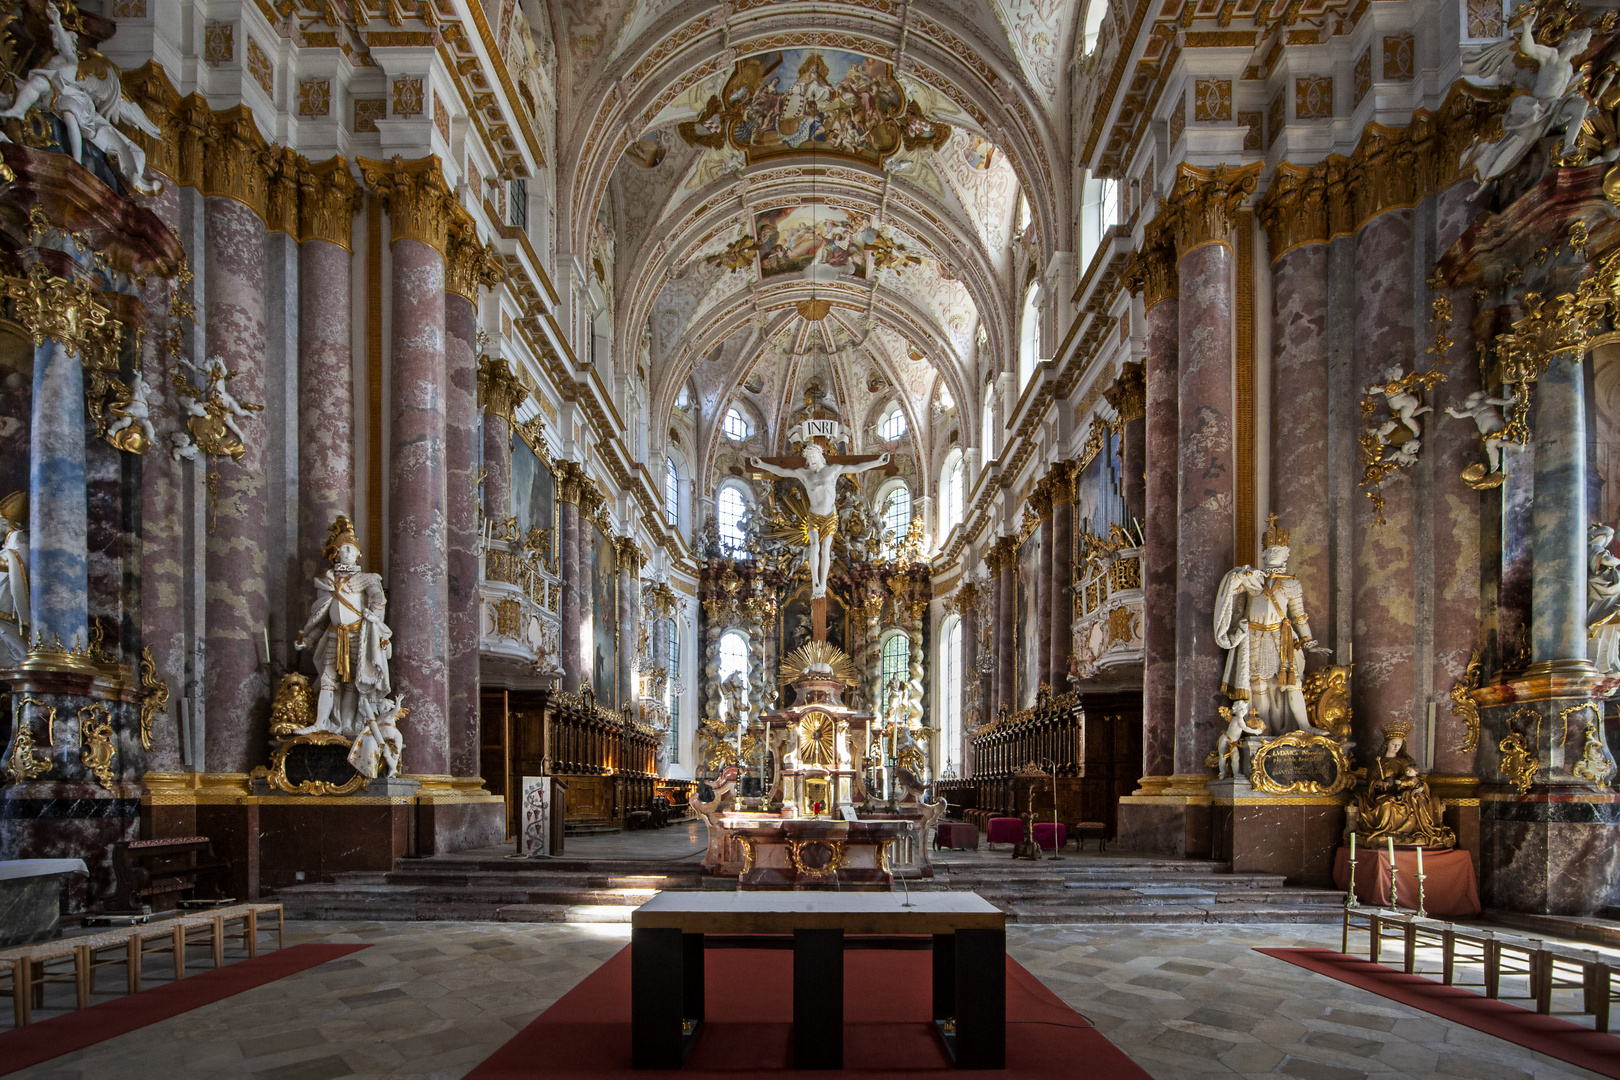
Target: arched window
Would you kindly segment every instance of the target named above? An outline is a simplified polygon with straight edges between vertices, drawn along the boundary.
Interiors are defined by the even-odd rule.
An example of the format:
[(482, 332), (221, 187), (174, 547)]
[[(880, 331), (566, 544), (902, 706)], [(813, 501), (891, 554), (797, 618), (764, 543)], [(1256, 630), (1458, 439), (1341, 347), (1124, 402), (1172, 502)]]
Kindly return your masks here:
[[(897, 676), (903, 684), (909, 680), (909, 656), (910, 642), (906, 633), (893, 633), (883, 644), (881, 652), (881, 664), (880, 669), (881, 691), (879, 698), (880, 707), (886, 711), (889, 707), (889, 689)], [(901, 718), (884, 715), (885, 722), (893, 722)]]
[(982, 417), (982, 445), (983, 459), (986, 465), (995, 458), (994, 427), (994, 387), (992, 383), (987, 383), (984, 391)]
[(943, 628), (940, 663), (942, 695), (941, 753), (940, 758), (941, 771), (958, 772), (961, 737), (961, 723), (964, 674), (963, 667), (962, 625), (959, 616), (950, 616)]
[(964, 513), (965, 485), (965, 473), (963, 455), (957, 449), (947, 456), (942, 480), (943, 502), (943, 516), (940, 533), (942, 537), (948, 535), (951, 529), (962, 522)]
[(941, 386), (939, 396), (939, 404), (942, 409), (948, 412), (955, 408), (955, 401), (953, 396), (948, 387)]
[(1108, 13), (1109, 7), (1107, 0), (1091, 0), (1086, 12), (1084, 30), (1084, 54), (1088, 56), (1095, 51), (1102, 24)]
[(741, 524), (746, 511), (746, 505), (739, 491), (733, 486), (727, 486), (721, 489), (717, 503), (718, 526), (722, 544), (728, 552), (736, 553), (744, 549), (745, 539)]
[(890, 406), (880, 419), (878, 426), (879, 434), (885, 442), (891, 442), (903, 436), (907, 429), (907, 421), (903, 411), (899, 405), (895, 404)]
[(678, 625), (674, 618), (665, 620), (666, 648), (668, 679), (665, 686), (666, 704), (670, 720), (668, 760), (671, 764), (678, 764), (680, 743), (679, 704), (676, 692), (676, 684), (680, 675), (680, 641)]
[(893, 561), (897, 556), (900, 544), (905, 538), (911, 521), (911, 497), (909, 488), (902, 482), (892, 487), (884, 497), (882, 504), (882, 523), (884, 532), (882, 550), (883, 558)]
[(666, 472), (664, 486), (664, 507), (667, 523), (672, 527), (679, 527), (679, 479), (677, 467), (673, 458), (666, 458)]
[(720, 653), (719, 678), (722, 682), (733, 673), (740, 672), (746, 678), (748, 674), (748, 646), (746, 637), (739, 631), (729, 631), (720, 638)]
[(1027, 293), (1022, 315), (1019, 360), (1019, 382), (1020, 394), (1028, 384), (1035, 370), (1039, 357), (1040, 329), (1040, 316), (1038, 303), (1039, 287), (1032, 285)]
[(723, 429), (728, 438), (735, 442), (741, 442), (749, 437), (750, 431), (747, 420), (739, 409), (734, 406), (726, 412), (723, 422)]

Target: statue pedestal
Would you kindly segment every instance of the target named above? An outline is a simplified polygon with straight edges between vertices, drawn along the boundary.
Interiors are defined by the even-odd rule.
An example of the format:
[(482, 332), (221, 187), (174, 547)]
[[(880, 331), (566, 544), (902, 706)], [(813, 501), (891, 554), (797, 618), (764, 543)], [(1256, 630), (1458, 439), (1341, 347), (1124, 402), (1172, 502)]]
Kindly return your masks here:
[(1272, 795), (1256, 791), (1246, 778), (1211, 780), (1211, 857), (1231, 862), (1233, 873), (1264, 873), (1285, 875), (1288, 885), (1332, 887), (1333, 854), (1343, 832), (1345, 795)]
[(1528, 913), (1586, 916), (1620, 903), (1620, 795), (1613, 790), (1614, 764), (1602, 742), (1601, 714), (1605, 695), (1613, 692), (1618, 681), (1571, 664), (1538, 666), (1517, 680), (1472, 691), (1482, 719), (1478, 750), (1480, 855), (1484, 906)]

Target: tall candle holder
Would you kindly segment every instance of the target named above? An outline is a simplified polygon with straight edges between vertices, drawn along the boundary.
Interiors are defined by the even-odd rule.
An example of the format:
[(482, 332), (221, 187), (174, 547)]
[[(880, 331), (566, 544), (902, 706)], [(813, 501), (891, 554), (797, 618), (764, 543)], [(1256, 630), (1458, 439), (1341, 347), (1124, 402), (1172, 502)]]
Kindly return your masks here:
[(1390, 874), (1388, 904), (1390, 910), (1395, 911), (1399, 910), (1399, 906), (1397, 896), (1397, 879), (1398, 869), (1392, 857), (1390, 861)]
[(1348, 862), (1349, 876), (1345, 906), (1347, 910), (1357, 909), (1361, 907), (1357, 898), (1355, 884), (1356, 860), (1353, 856)]
[(1418, 890), (1418, 904), (1416, 914), (1417, 918), (1427, 918), (1425, 903), (1424, 882), (1428, 875), (1420, 871), (1415, 874)]

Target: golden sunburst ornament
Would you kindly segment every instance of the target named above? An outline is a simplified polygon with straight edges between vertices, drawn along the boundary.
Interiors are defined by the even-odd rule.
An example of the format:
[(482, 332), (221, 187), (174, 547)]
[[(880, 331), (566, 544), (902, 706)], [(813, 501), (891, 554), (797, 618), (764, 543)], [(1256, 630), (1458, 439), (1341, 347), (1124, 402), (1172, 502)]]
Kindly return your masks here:
[(848, 686), (856, 686), (856, 669), (851, 657), (841, 649), (825, 641), (812, 641), (791, 652), (783, 659), (778, 676), (784, 682), (792, 682), (811, 674), (820, 674), (824, 677), (829, 677), (826, 672), (810, 672), (813, 667), (822, 666), (830, 668), (830, 677)]
[(812, 298), (798, 301), (796, 306), (798, 313), (802, 319), (812, 322), (818, 322), (824, 319), (829, 313), (832, 305), (831, 301), (825, 298), (812, 297)]

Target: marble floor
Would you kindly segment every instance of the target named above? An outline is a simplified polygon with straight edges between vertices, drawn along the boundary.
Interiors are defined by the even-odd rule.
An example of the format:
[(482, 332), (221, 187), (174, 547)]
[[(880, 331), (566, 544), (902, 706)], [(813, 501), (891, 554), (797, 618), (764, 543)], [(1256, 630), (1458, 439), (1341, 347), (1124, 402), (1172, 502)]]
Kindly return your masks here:
[[(616, 925), (429, 923), (290, 923), (288, 941), (364, 942), (371, 948), (16, 1074), (29, 1080), (162, 1080), (237, 1077), (255, 1080), (334, 1080), (339, 1077), (456, 1078), (465, 1074), (627, 942), (628, 926)], [(1157, 1078), (1259, 1076), (1325, 1080), (1461, 1076), (1475, 1080), (1584, 1077), (1592, 1074), (1251, 951), (1257, 946), (1338, 946), (1338, 928), (1285, 925), (1175, 927), (1117, 925), (1010, 927), (1009, 952)], [(46, 1017), (70, 1002), (70, 989), (53, 990)]]

